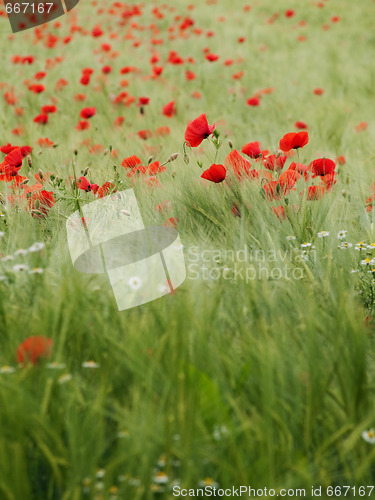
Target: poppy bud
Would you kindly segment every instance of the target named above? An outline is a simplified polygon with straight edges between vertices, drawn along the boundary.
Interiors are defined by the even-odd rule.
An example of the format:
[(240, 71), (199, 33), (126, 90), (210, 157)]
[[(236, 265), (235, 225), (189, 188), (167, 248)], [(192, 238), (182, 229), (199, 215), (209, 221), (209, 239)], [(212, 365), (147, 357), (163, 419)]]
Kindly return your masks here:
[(233, 144), (231, 140), (228, 140), (228, 144), (231, 149), (233, 149)]
[(43, 180), (43, 173), (41, 169), (39, 169), (38, 172), (39, 175), (41, 180)]
[(172, 154), (169, 158), (168, 162), (172, 162), (176, 160), (179, 155), (179, 153), (176, 153)]
[(103, 153), (104, 156), (108, 154), (109, 151), (108, 148), (106, 148)]
[(26, 178), (28, 179), (23, 180), (20, 185), (20, 186), (25, 185), (29, 182), (30, 179)]
[(39, 199), (38, 198), (35, 202), (35, 205), (34, 205), (36, 209), (38, 209), (40, 205)]
[(172, 172), (171, 176), (172, 174), (172, 178), (175, 178), (176, 174), (176, 171), (172, 171)]
[(148, 165), (150, 165), (150, 164), (153, 160), (153, 156), (150, 156), (148, 159)]
[(78, 155), (78, 151), (76, 148), (74, 151), (74, 155), (77, 156)]
[(40, 210), (36, 209), (32, 209), (31, 212), (36, 215), (41, 216), (39, 215), (44, 215)]
[(27, 161), (29, 168), (32, 168), (32, 160), (30, 156), (28, 154), (27, 157)]
[(280, 150), (278, 150), (276, 154), (276, 159), (283, 155), (283, 152)]
[(189, 164), (189, 160), (190, 161), (188, 156), (185, 152), (184, 158), (183, 158), (185, 163), (188, 164)]
[(341, 192), (342, 196), (345, 197), (347, 196), (347, 192), (344, 188)]
[(109, 147), (109, 150), (111, 153), (113, 148), (111, 144)]
[(87, 175), (89, 171), (89, 167), (85, 167), (87, 168), (85, 169), (83, 175), (86, 176)]

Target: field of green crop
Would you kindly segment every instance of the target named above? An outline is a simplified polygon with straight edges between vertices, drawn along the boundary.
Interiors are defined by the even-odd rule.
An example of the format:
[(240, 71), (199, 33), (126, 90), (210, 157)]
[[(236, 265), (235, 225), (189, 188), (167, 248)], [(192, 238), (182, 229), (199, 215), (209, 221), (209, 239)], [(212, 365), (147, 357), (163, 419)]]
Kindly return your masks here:
[[(375, 496), (375, 471), (375, 259), (374, 196), (375, 136), (375, 1), (238, 0), (82, 1), (69, 14), (33, 29), (12, 34), (4, 9), (0, 22), (0, 149), (0, 500), (128, 500), (170, 499), (186, 496), (236, 496), (232, 488), (252, 487), (251, 496), (312, 496), (311, 488), (321, 488), (322, 496)], [(182, 285), (159, 299), (120, 312), (106, 274), (84, 274), (73, 267), (65, 230), (71, 214), (97, 199), (111, 197), (128, 188), (134, 189), (145, 225), (176, 226), (183, 246), (187, 276)], [(215, 131), (193, 148), (185, 143), (185, 130), (203, 113)], [(280, 141), (286, 133), (307, 131), (309, 141), (302, 148), (280, 151)], [(262, 152), (254, 158), (240, 151), (245, 145), (258, 141)], [(212, 179), (212, 165), (223, 165), (225, 179)], [(327, 160), (332, 160), (334, 172), (326, 173)], [(129, 293), (138, 286), (135, 275)]]

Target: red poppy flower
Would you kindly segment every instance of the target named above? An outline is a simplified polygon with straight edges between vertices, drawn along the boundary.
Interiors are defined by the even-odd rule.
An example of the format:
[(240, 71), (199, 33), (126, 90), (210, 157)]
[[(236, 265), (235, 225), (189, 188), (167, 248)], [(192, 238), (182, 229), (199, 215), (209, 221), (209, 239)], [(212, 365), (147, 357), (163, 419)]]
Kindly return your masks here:
[(272, 171), (275, 170), (282, 170), (286, 161), (287, 157), (283, 155), (276, 157), (276, 155), (268, 155), (263, 161), (263, 165), (268, 169)]
[(289, 18), (294, 16), (295, 15), (295, 11), (292, 9), (288, 9), (285, 13), (285, 17)]
[(36, 123), (42, 124), (43, 125), (47, 123), (48, 121), (48, 114), (46, 113), (42, 113), (38, 115), (32, 120)]
[(116, 192), (118, 190), (114, 189), (116, 185), (110, 182), (106, 182), (97, 190), (97, 194), (99, 198), (101, 198), (107, 195), (112, 192)]
[(132, 155), (132, 156), (125, 158), (122, 162), (122, 166), (126, 168), (133, 168), (141, 164), (141, 160), (135, 155)]
[(34, 336), (28, 338), (24, 341), (18, 346), (16, 356), (17, 362), (23, 365), (30, 363), (34, 365), (41, 359), (50, 357), (53, 343), (51, 339), (46, 337), (40, 336)]
[(12, 91), (9, 91), (4, 93), (4, 99), (6, 100), (7, 104), (12, 106), (12, 105), (16, 104), (17, 100), (17, 99)]
[(96, 108), (94, 107), (85, 107), (87, 108), (83, 108), (80, 113), (81, 118), (85, 119), (89, 119), (90, 118), (96, 114)]
[(45, 105), (44, 107), (43, 105), (41, 109), (42, 113), (55, 113), (57, 111), (57, 107), (53, 105)]
[(366, 122), (361, 122), (355, 126), (356, 133), (357, 132), (358, 132), (366, 130), (368, 127), (368, 123)]
[(313, 175), (313, 177), (320, 176), (324, 176), (328, 174), (333, 174), (335, 170), (335, 164), (333, 160), (328, 159), (324, 158), (320, 158), (315, 160), (310, 163), (308, 168), (312, 171)]
[(163, 115), (170, 117), (174, 116), (176, 113), (175, 102), (173, 101), (171, 101), (163, 107)]
[(146, 140), (152, 136), (152, 132), (150, 130), (146, 129), (147, 130), (142, 130), (138, 131), (138, 135), (141, 139)]
[(185, 133), (185, 140), (190, 147), (196, 147), (200, 145), (204, 139), (208, 138), (213, 132), (215, 128), (215, 124), (209, 126), (205, 112), (197, 118), (190, 122), (187, 126)]
[(224, 166), (220, 164), (213, 164), (210, 168), (206, 170), (202, 173), (201, 178), (205, 179), (212, 182), (217, 183), (223, 182), (226, 176), (226, 170)]
[(81, 84), (86, 86), (87, 85), (90, 83), (90, 75), (86, 74), (83, 74), (80, 80), (80, 82)]
[(150, 98), (146, 97), (139, 97), (138, 107), (139, 106), (144, 106), (149, 104)]
[(298, 149), (304, 147), (308, 142), (309, 138), (307, 132), (303, 131), (302, 132), (294, 133), (294, 132), (286, 134), (280, 141), (279, 146), (282, 151), (287, 152), (293, 149)]
[(99, 37), (103, 35), (103, 31), (102, 30), (99, 26), (95, 26), (92, 31), (92, 36), (95, 37)]
[(44, 92), (45, 88), (44, 85), (40, 84), (34, 84), (29, 86), (29, 90), (30, 90), (35, 93), (40, 93)]
[(180, 219), (176, 218), (171, 217), (165, 221), (163, 225), (168, 227), (169, 226), (173, 226), (171, 227), (177, 228), (177, 223), (178, 225), (179, 220)]
[(192, 80), (194, 80), (196, 77), (195, 73), (190, 70), (187, 70), (185, 73), (185, 77), (187, 81)]
[(286, 219), (286, 216), (285, 211), (283, 206), (280, 206), (276, 207), (272, 207), (272, 211), (273, 211), (280, 221), (282, 221)]
[(306, 123), (302, 121), (296, 121), (294, 125), (296, 127), (294, 128), (301, 129), (307, 129), (308, 127)]
[(121, 127), (123, 123), (125, 120), (126, 119), (122, 116), (119, 116), (115, 118), (114, 122), (114, 126), (119, 127)]
[(248, 106), (259, 106), (260, 104), (260, 99), (257, 97), (251, 97), (246, 101)]
[(269, 200), (277, 199), (281, 197), (280, 186), (278, 182), (276, 181), (271, 181), (263, 185), (263, 189), (264, 189), (266, 196)]
[(161, 127), (156, 128), (154, 133), (156, 137), (161, 136), (165, 136), (170, 134), (170, 128), (167, 126), (161, 126)]
[(31, 152), (31, 148), (28, 146), (22, 146), (24, 147), (13, 149), (9, 154), (4, 157), (4, 161), (1, 167), (1, 171), (8, 174), (12, 174), (15, 170), (17, 171), (22, 165), (23, 158)]
[(219, 58), (219, 56), (215, 54), (210, 53), (205, 56), (205, 58), (210, 62), (214, 62), (218, 60)]
[(325, 188), (322, 186), (310, 186), (308, 189), (308, 191), (307, 200), (311, 201), (313, 200), (317, 200), (323, 197), (325, 193)]
[(300, 177), (300, 174), (295, 170), (290, 170), (288, 169), (280, 175), (279, 180), (280, 187), (281, 187), (284, 192), (288, 191), (293, 188), (296, 182)]
[(91, 187), (89, 182), (86, 177), (82, 176), (77, 179), (77, 188), (85, 191), (88, 192), (91, 190)]
[(320, 88), (315, 88), (317, 89), (313, 89), (315, 90), (313, 91), (315, 95), (323, 95), (324, 91), (324, 89)]
[(241, 152), (245, 154), (251, 158), (255, 159), (259, 157), (261, 153), (260, 147), (260, 143), (256, 141), (255, 142), (251, 142), (247, 144), (242, 147)]
[(288, 168), (288, 170), (293, 170), (304, 176), (305, 180), (307, 180), (308, 176), (308, 170), (309, 170), (307, 165), (300, 163), (292, 162)]
[(225, 166), (227, 169), (231, 169), (239, 180), (244, 176), (249, 177), (247, 176), (257, 177), (254, 174), (255, 170), (251, 170), (252, 166), (250, 162), (241, 156), (237, 150), (232, 150), (227, 156), (225, 162)]
[(5, 154), (8, 154), (14, 150), (18, 148), (18, 146), (13, 146), (9, 143), (6, 145), (4, 145), (0, 147), (0, 151)]
[(54, 144), (55, 143), (47, 138), (39, 138), (37, 142), (40, 147), (53, 147)]
[(88, 130), (90, 128), (91, 124), (86, 120), (80, 120), (75, 128), (78, 130)]

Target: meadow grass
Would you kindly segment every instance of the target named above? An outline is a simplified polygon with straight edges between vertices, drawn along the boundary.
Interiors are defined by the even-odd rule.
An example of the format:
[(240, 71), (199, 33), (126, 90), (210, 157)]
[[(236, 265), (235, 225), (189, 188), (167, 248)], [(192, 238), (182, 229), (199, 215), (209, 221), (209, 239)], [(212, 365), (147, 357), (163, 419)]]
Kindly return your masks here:
[[(221, 1), (212, 4), (181, 0), (157, 22), (150, 12), (157, 2), (144, 6), (144, 14), (131, 20), (145, 27), (156, 21), (165, 44), (154, 46), (164, 62), (170, 50), (197, 60), (190, 67), (198, 78), (185, 82), (184, 72), (189, 66), (166, 65), (161, 78), (148, 80), (151, 31), (132, 30), (142, 44), (135, 49), (128, 40), (108, 38), (110, 31), (126, 34), (117, 17), (109, 15), (106, 0), (96, 6), (82, 1), (57, 29), (51, 22), (44, 31), (65, 38), (74, 22), (90, 30), (99, 23), (106, 33), (99, 40), (78, 31), (69, 44), (47, 48), (29, 31), (6, 38), (6, 19), (2, 19), (2, 82), (14, 89), (25, 116), (17, 118), (4, 100), (0, 100), (1, 142), (33, 145), (32, 167), (23, 166), (20, 173), (31, 178), (40, 169), (65, 179), (73, 174), (72, 161), (79, 174), (90, 166), (89, 178), (101, 185), (119, 173), (123, 188), (134, 188), (146, 224), (162, 224), (168, 216), (176, 217), (186, 259), (187, 279), (174, 294), (120, 313), (106, 276), (81, 274), (73, 268), (67, 244), (65, 222), (76, 207), (63, 200), (56, 203), (45, 218), (31, 217), (28, 211), (9, 204), (10, 184), (1, 181), (4, 198), (0, 250), (4, 256), (42, 241), (46, 248), (1, 264), (5, 280), (0, 282), (0, 365), (17, 368), (13, 373), (0, 373), (0, 500), (150, 499), (173, 498), (172, 485), (195, 489), (207, 477), (225, 488), (247, 484), (257, 488), (306, 488), (308, 498), (312, 485), (373, 485), (375, 448), (361, 438), (362, 432), (374, 426), (375, 350), (372, 277), (366, 270), (351, 274), (368, 252), (354, 250), (355, 242), (375, 242), (373, 216), (364, 206), (373, 178), (375, 148), (373, 47), (373, 2), (329, 0), (322, 9), (310, 2), (258, 0), (248, 14), (233, 2)], [(319, 201), (302, 201), (303, 179), (288, 198), (289, 217), (281, 223), (269, 207), (279, 205), (264, 198), (259, 183), (234, 181), (230, 189), (221, 184), (203, 183), (197, 159), (207, 168), (214, 162), (215, 150), (207, 140), (199, 150), (189, 150), (189, 165), (183, 161), (182, 144), (187, 123), (204, 111), (220, 132), (219, 164), (231, 150), (228, 140), (239, 150), (244, 143), (258, 139), (263, 147), (276, 152), (279, 140), (299, 119), (309, 124), (309, 144), (298, 153), (303, 164), (321, 156), (346, 158), (333, 189)], [(136, 153), (145, 165), (149, 155), (163, 162), (175, 151), (180, 155), (160, 176), (160, 186), (152, 189), (141, 181), (131, 184), (120, 164), (122, 158)], [(52, 358), (35, 366), (17, 367), (15, 360), (16, 348), (26, 337), (40, 335), (53, 338)], [(126, 65), (138, 66), (142, 73), (129, 76), (128, 94), (152, 98), (143, 115), (136, 106), (113, 106), (109, 96), (121, 92), (119, 69)], [(202, 30), (215, 33), (168, 41), (167, 31), (177, 13), (191, 16)], [(32, 94), (22, 82), (45, 68), (45, 58), (62, 56), (65, 60), (47, 71), (45, 93)], [(104, 61), (96, 50), (106, 41), (121, 54), (109, 62), (114, 72), (96, 80)], [(58, 111), (43, 128), (31, 120), (55, 96)], [(82, 106), (96, 106), (90, 130), (78, 132), (75, 127)], [(169, 125), (171, 134), (142, 141), (136, 131)], [(90, 154), (83, 140), (117, 150), (118, 158)], [(255, 109), (246, 105), (246, 99), (264, 87), (275, 87)], [(237, 252), (247, 250), (258, 273), (254, 279), (245, 279), (249, 261), (241, 262)], [(11, 271), (17, 262), (44, 269), (43, 275)], [(36, 56), (33, 65), (13, 65), (10, 58), (15, 54)], [(90, 87), (78, 83), (84, 66), (96, 69)], [(178, 112), (171, 120), (161, 114), (161, 108), (173, 98)], [(337, 233), (344, 229), (353, 247), (340, 251)], [(173, 207), (171, 215), (159, 214), (153, 207), (167, 199)], [(46, 136), (59, 146), (42, 150), (35, 141)], [(210, 64), (201, 52), (205, 46), (221, 58)], [(303, 242), (312, 243), (309, 260), (300, 259)], [(53, 90), (57, 79), (64, 77), (69, 83), (62, 91)], [(272, 269), (288, 266), (289, 276), (272, 274)], [(244, 59), (231, 67), (222, 66), (225, 58)], [(112, 125), (118, 114), (126, 118), (120, 130)], [(74, 102), (73, 97), (78, 91), (87, 95), (85, 103)], [(10, 132), (22, 123), (24, 135), (17, 137)], [(355, 132), (355, 125), (367, 121), (367, 131)], [(236, 279), (226, 279), (222, 268), (238, 274)], [(277, 11), (281, 16), (270, 25), (265, 21)], [(297, 13), (291, 20), (283, 15), (288, 7)], [(232, 73), (243, 69), (243, 79), (232, 80)], [(82, 193), (83, 203), (94, 200), (92, 193)], [(235, 201), (242, 217), (235, 217), (231, 209)], [(322, 97), (312, 94), (316, 86), (325, 89)], [(61, 368), (48, 368), (50, 361), (62, 364)], [(334, 14), (342, 17), (336, 24), (329, 21)], [(193, 90), (201, 92), (201, 99), (191, 98)], [(92, 359), (98, 367), (81, 366)], [(317, 237), (322, 230), (330, 232), (327, 238)], [(303, 43), (296, 40), (301, 33), (308, 38)], [(307, 26), (295, 26), (304, 19)]]

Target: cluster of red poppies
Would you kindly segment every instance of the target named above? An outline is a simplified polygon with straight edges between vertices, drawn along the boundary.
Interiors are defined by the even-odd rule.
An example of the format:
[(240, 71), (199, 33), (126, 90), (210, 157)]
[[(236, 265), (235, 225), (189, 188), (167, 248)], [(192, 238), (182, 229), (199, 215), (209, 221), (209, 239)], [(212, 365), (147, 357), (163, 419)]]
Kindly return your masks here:
[[(336, 182), (336, 162), (327, 158), (319, 158), (311, 161), (308, 165), (294, 161), (284, 170), (288, 158), (294, 155), (296, 151), (304, 147), (310, 141), (307, 131), (287, 133), (279, 142), (279, 150), (273, 155), (267, 150), (262, 150), (260, 144), (256, 141), (245, 144), (240, 151), (254, 161), (252, 165), (249, 160), (242, 156), (238, 150), (234, 149), (228, 154), (223, 164), (213, 164), (201, 174), (201, 178), (216, 183), (220, 183), (226, 180), (230, 182), (232, 173), (240, 182), (247, 179), (260, 181), (265, 197), (269, 200), (280, 200), (288, 195), (292, 190), (296, 190), (297, 182), (301, 180), (308, 183), (307, 190), (303, 189), (308, 201), (320, 199), (331, 189)], [(185, 132), (186, 145), (193, 148), (198, 146), (206, 139), (214, 133), (215, 125), (209, 125), (205, 113), (189, 123)], [(272, 208), (281, 219), (285, 216), (284, 208), (281, 206)], [(318, 179), (320, 184), (310, 184), (311, 179)], [(344, 162), (343, 156), (335, 161)]]
[(26, 200), (26, 208), (30, 211), (33, 216), (43, 217), (47, 215), (49, 210), (55, 203), (54, 195), (52, 191), (46, 191), (43, 186), (43, 178), (39, 173), (34, 176), (37, 182), (32, 185), (29, 184), (29, 178), (18, 174), (21, 167), (26, 156), (31, 167), (31, 159), (29, 155), (33, 149), (29, 146), (24, 146), (20, 147), (9, 144), (0, 147), (0, 151), (5, 155), (3, 161), (0, 165), (0, 180), (11, 184), (11, 194), (8, 195), (8, 201), (14, 204), (16, 203), (21, 204)]

